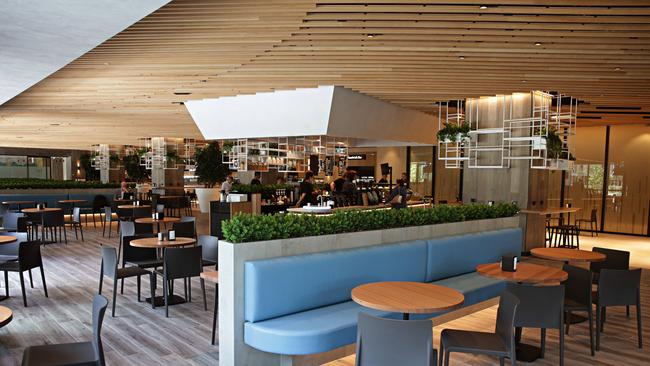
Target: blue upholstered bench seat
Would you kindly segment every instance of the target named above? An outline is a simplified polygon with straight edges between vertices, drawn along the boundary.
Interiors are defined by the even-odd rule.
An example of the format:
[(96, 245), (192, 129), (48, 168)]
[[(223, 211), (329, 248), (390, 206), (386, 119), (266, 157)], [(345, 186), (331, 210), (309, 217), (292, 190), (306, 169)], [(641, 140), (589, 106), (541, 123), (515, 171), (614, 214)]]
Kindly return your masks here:
[(366, 308), (352, 301), (341, 303), (254, 323), (246, 322), (244, 334), (246, 343), (266, 352), (281, 354), (310, 354), (324, 352), (341, 347), (356, 341), (357, 322), (359, 312), (364, 312), (375, 316), (397, 318), (401, 317), (401, 314), (379, 311)]

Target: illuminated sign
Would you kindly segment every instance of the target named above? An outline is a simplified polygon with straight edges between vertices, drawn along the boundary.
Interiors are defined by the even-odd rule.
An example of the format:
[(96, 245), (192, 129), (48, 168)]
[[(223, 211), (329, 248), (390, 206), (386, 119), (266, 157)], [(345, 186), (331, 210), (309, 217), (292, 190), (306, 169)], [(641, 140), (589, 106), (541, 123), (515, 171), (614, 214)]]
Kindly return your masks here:
[(366, 154), (355, 154), (353, 155), (348, 155), (347, 159), (350, 160), (365, 160), (366, 158)]

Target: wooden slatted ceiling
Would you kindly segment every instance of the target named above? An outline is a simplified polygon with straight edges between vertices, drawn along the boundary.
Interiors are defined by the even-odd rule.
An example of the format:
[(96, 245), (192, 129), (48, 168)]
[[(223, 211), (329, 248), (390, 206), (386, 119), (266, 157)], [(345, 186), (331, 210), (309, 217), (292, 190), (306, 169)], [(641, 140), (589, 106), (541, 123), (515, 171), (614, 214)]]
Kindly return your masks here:
[[(556, 90), (574, 95), (590, 103), (588, 109), (600, 105), (638, 106), (642, 112), (650, 112), (650, 1), (621, 0), (617, 1), (593, 0), (553, 1), (529, 0), (474, 1), (464, 0), (405, 1), (301, 0), (253, 0), (237, 1), (186, 0), (173, 1), (0, 108), (3, 142), (20, 146), (84, 147), (91, 143), (131, 143), (137, 137), (154, 135), (196, 137), (200, 135), (180, 102), (184, 100), (329, 84), (341, 85), (404, 106), (432, 113), (432, 101), (537, 89)], [(625, 121), (648, 123), (641, 113), (638, 118), (626, 116)], [(49, 123), (62, 123), (54, 128)]]

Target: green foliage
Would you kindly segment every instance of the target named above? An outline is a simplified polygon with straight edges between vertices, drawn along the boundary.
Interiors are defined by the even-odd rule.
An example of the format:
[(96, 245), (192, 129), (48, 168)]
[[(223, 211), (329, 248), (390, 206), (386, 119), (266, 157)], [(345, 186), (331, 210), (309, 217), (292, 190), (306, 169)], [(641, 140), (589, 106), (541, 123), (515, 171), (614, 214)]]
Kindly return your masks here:
[(98, 181), (73, 181), (69, 180), (65, 181), (59, 180), (52, 180), (28, 178), (2, 178), (0, 181), (0, 189), (79, 189), (102, 188), (119, 188), (121, 183), (110, 183), (104, 184)]
[(124, 167), (126, 173), (129, 179), (138, 182), (142, 182), (150, 179), (150, 171), (140, 164), (141, 155), (141, 151), (136, 152), (138, 153), (126, 155), (122, 158), (122, 163)]
[(80, 166), (84, 169), (87, 182), (88, 181), (96, 181), (100, 179), (100, 172), (92, 167), (92, 155), (89, 153), (85, 153), (80, 156)]
[(238, 184), (234, 184), (231, 192), (236, 192), (245, 194), (260, 193), (262, 194), (262, 199), (269, 199), (276, 194), (276, 190), (282, 189), (287, 190), (292, 190), (294, 187), (288, 184), (278, 184), (258, 185)]
[(442, 205), (431, 208), (416, 208), (396, 210), (391, 209), (381, 210), (354, 210), (336, 211), (331, 215), (324, 216), (284, 214), (272, 215), (261, 215), (239, 214), (221, 224), (225, 240), (236, 243), (302, 237), (385, 229), (436, 224), (513, 216), (519, 212), (519, 207), (515, 204), (502, 203), (491, 206), (484, 204), (476, 204), (455, 206), (449, 205)]
[(468, 123), (463, 123), (460, 125), (449, 123), (445, 123), (443, 128), (437, 132), (437, 137), (439, 141), (447, 141), (456, 142), (459, 133), (462, 139), (469, 138), (470, 127)]
[(198, 181), (204, 184), (206, 188), (212, 188), (216, 184), (224, 181), (229, 172), (227, 165), (223, 164), (222, 159), (222, 154), (220, 151), (219, 144), (215, 141), (214, 141), (207, 144), (205, 147), (196, 149), (195, 157), (196, 169), (195, 173), (198, 179)]
[(561, 156), (562, 154), (563, 144), (562, 140), (558, 134), (556, 129), (550, 128), (547, 135), (546, 140), (547, 156), (551, 159), (556, 159), (560, 158), (567, 159), (569, 156)]

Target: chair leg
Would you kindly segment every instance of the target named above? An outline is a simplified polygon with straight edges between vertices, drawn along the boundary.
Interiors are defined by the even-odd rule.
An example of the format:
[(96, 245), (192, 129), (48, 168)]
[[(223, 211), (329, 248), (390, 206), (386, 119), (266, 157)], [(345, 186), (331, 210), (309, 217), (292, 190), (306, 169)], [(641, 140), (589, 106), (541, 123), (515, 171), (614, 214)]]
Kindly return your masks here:
[[(215, 300), (213, 314), (212, 335), (212, 343), (210, 344), (214, 345), (215, 343), (216, 326), (217, 322), (218, 301), (218, 285), (219, 284), (215, 285)], [(442, 354), (441, 352), (441, 356), (442, 358)]]
[(560, 345), (559, 356), (560, 361), (559, 365), (562, 366), (564, 366), (564, 346), (565, 348), (564, 341), (564, 334), (562, 331), (561, 327), (560, 326), (559, 333), (559, 341)]
[(75, 239), (78, 240), (78, 233), (76, 225), (73, 222), (73, 226), (72, 224), (75, 234)]
[(602, 316), (601, 320), (600, 331), (604, 333), (604, 324), (606, 321), (606, 307), (602, 307)]
[(8, 271), (4, 271), (4, 275), (5, 287), (6, 297), (9, 297), (9, 286), (8, 275)]
[(184, 294), (186, 301), (191, 302), (191, 298), (189, 297), (188, 296), (188, 289), (187, 278), (185, 278), (183, 279), (184, 285)]
[(641, 315), (640, 300), (638, 300), (636, 306), (637, 324), (638, 342), (638, 346), (641, 350), (642, 348), (642, 343), (643, 345), (642, 336), (642, 324)]
[(63, 229), (63, 232), (66, 246), (68, 244), (67, 235), (67, 233), (65, 229)]
[(591, 356), (595, 356), (594, 346), (593, 329), (593, 314), (591, 306), (591, 304), (588, 312), (589, 330), (590, 344)]
[(628, 305), (626, 305), (626, 317), (629, 318), (630, 316), (630, 306)]
[(82, 241), (83, 242), (84, 240), (83, 229), (81, 224), (79, 224), (79, 230), (81, 235)]
[(169, 295), (168, 290), (169, 284), (168, 286), (168, 281), (165, 277), (164, 282), (164, 293), (165, 311), (165, 315), (167, 318), (169, 317), (168, 312), (168, 303)]
[(602, 310), (600, 306), (598, 306), (596, 310), (596, 347), (594, 348), (598, 351), (600, 350), (600, 346), (599, 348), (600, 342), (601, 322)]
[(31, 269), (28, 270), (28, 271), (30, 283), (30, 287), (33, 289), (34, 288), (33, 283), (33, 281)]
[(113, 283), (113, 290), (112, 309), (112, 317), (115, 317), (115, 310), (117, 294), (117, 282), (118, 284), (117, 278), (114, 278)]
[(450, 353), (449, 351), (445, 351), (444, 364), (444, 366), (449, 366), (449, 361)]
[(26, 294), (24, 282), (24, 278), (23, 273), (22, 271), (19, 271), (20, 282), (21, 286), (23, 301), (25, 307), (27, 307)]
[(204, 308), (204, 310), (208, 311), (207, 310), (207, 301), (205, 289), (205, 283), (203, 279), (201, 279), (201, 288), (203, 296)]
[[(545, 354), (546, 334), (546, 330), (545, 328), (541, 328), (541, 333), (540, 340), (541, 338), (540, 347), (540, 358), (544, 358)], [(563, 333), (561, 327), (560, 328), (560, 334), (562, 335)]]
[(102, 263), (102, 268), (100, 270), (100, 276), (99, 283), (98, 294), (100, 294), (101, 296), (103, 285), (103, 265)]
[(138, 302), (141, 302), (141, 276), (137, 276), (137, 298)]
[(156, 279), (157, 281), (156, 273), (151, 272), (153, 273), (150, 276), (150, 285), (151, 299), (151, 303), (152, 309), (155, 309), (156, 286)]
[(40, 269), (42, 280), (44, 292), (46, 299), (48, 296), (47, 288), (44, 271), (44, 268), (41, 264)]
[(567, 335), (569, 334), (570, 324), (571, 314), (573, 314), (569, 311), (568, 311), (566, 312), (565, 313), (565, 320), (566, 318), (565, 324), (566, 322), (565, 327), (566, 327), (565, 334)]
[(499, 362), (500, 366), (504, 366), (505, 364), (505, 358), (503, 357), (499, 357)]

